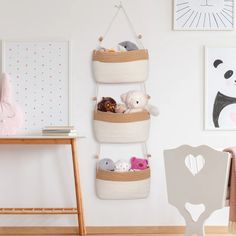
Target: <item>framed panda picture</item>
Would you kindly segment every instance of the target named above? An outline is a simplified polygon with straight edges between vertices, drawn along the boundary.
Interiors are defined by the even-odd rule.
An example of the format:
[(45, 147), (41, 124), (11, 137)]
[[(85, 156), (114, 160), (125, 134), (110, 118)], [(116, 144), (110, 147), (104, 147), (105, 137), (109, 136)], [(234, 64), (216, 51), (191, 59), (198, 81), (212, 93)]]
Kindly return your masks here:
[(234, 0), (174, 0), (174, 7), (173, 28), (176, 30), (234, 30), (234, 17), (235, 5)]
[(206, 47), (205, 50), (205, 130), (236, 130), (236, 48), (212, 48)]

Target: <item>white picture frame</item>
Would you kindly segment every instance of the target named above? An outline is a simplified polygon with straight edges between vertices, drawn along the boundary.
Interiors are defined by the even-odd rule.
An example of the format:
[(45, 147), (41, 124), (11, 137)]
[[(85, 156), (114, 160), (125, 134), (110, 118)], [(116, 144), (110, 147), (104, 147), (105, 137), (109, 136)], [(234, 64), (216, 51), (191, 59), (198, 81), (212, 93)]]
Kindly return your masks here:
[(173, 0), (173, 30), (192, 31), (226, 31), (234, 30), (235, 24), (235, 0)]
[(204, 126), (205, 130), (218, 131), (231, 131), (236, 130), (236, 96), (233, 94), (236, 94), (236, 67), (235, 63), (236, 57), (236, 47), (207, 47), (206, 45), (205, 50), (205, 115), (205, 122)]
[[(27, 133), (31, 134), (35, 133), (39, 133), (44, 126), (57, 125), (70, 125), (70, 115), (71, 111), (70, 102), (70, 45), (70, 41), (66, 39), (56, 39), (34, 40), (26, 40), (8, 39), (6, 40), (2, 40), (2, 71), (10, 74), (12, 86), (15, 92), (14, 96), (16, 101), (23, 109), (25, 116), (24, 128), (23, 128), (22, 133)], [(45, 71), (45, 75), (40, 75), (36, 72), (36, 81), (33, 86), (29, 78), (26, 82), (26, 77), (21, 72), (21, 68), (27, 60), (29, 68), (28, 73), (28, 78), (35, 77), (31, 74), (33, 70), (37, 71), (39, 67), (39, 63), (44, 64), (45, 68), (40, 71)], [(17, 47), (18, 53), (13, 55), (14, 56), (12, 65), (13, 69), (9, 68), (10, 56), (9, 51), (9, 46)], [(23, 84), (30, 87), (30, 91), (27, 98), (22, 98), (22, 88)], [(34, 57), (32, 53), (27, 59), (27, 54), (23, 54), (22, 50), (26, 46), (29, 51), (33, 49), (29, 47), (34, 47), (34, 53), (38, 55)], [(53, 81), (46, 80), (48, 68), (52, 70), (51, 75), (55, 77)], [(37, 112), (34, 109), (34, 118), (31, 114), (30, 109), (33, 105), (39, 108)], [(39, 88), (44, 89), (37, 94), (42, 96), (45, 94), (44, 98), (36, 97), (35, 93)], [(18, 80), (19, 84), (15, 84), (17, 71), (19, 78), (25, 78), (22, 80)], [(56, 63), (61, 64), (61, 74), (56, 74), (59, 73), (58, 67), (56, 67)], [(14, 67), (17, 62), (19, 63), (18, 71), (14, 70)], [(52, 56), (50, 56), (49, 45), (50, 44), (52, 49), (51, 52)], [(60, 48), (61, 50), (59, 55), (56, 50)], [(44, 51), (46, 52), (40, 51), (40, 46)], [(58, 85), (59, 79), (61, 84), (60, 86)], [(51, 114), (49, 114), (49, 109), (51, 109)], [(27, 107), (25, 106), (27, 101), (28, 103)], [(57, 108), (53, 106), (62, 106)], [(20, 88), (17, 93), (18, 87)], [(51, 85), (51, 91), (49, 88)], [(32, 96), (34, 93), (35, 97)]]

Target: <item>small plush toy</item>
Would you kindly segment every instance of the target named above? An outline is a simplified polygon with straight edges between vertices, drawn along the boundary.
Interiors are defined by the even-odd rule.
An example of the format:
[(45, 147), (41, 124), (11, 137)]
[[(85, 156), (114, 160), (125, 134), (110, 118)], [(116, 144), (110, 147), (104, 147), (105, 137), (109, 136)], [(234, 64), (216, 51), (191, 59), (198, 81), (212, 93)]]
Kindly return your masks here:
[(128, 51), (139, 50), (139, 49), (135, 43), (129, 41), (125, 41), (118, 44), (122, 46)]
[(119, 44), (116, 46), (116, 50), (119, 52), (126, 52), (127, 50), (125, 47)]
[(133, 157), (130, 159), (131, 165), (131, 169), (136, 170), (143, 170), (148, 168), (148, 160), (146, 159), (139, 158)]
[(108, 158), (103, 158), (105, 159), (101, 159), (98, 163), (98, 168), (102, 170), (109, 171), (114, 171), (115, 167), (115, 163), (113, 162), (114, 161)]
[(113, 98), (109, 97), (102, 97), (102, 100), (98, 103), (97, 108), (99, 111), (106, 112), (111, 112), (115, 113), (116, 103), (116, 102)]
[(128, 109), (124, 112), (126, 113), (130, 113), (141, 112), (147, 110), (151, 115), (155, 116), (159, 115), (159, 112), (157, 107), (148, 104), (149, 97), (148, 95), (141, 91), (129, 91), (129, 92), (122, 94), (121, 97), (122, 102), (124, 102), (127, 108)]
[(125, 104), (121, 103), (119, 104), (117, 104), (115, 110), (116, 113), (125, 113), (126, 109), (127, 109)]
[(118, 160), (120, 161), (115, 162), (115, 171), (120, 172), (126, 172), (130, 170), (131, 166), (129, 162), (122, 160)]
[(10, 76), (7, 74), (3, 73), (0, 77), (0, 135), (12, 135), (16, 134), (23, 125), (23, 113), (19, 106), (14, 101), (12, 94), (12, 88), (10, 82)]

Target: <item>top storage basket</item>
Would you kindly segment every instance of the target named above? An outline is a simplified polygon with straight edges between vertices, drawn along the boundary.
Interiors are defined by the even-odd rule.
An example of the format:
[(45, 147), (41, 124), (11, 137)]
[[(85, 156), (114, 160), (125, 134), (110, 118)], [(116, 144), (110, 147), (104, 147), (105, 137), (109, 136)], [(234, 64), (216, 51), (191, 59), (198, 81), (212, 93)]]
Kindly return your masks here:
[(147, 80), (148, 76), (148, 60), (149, 56), (147, 50), (133, 50), (135, 51), (117, 52), (94, 51), (92, 61), (93, 59), (93, 71), (96, 82), (101, 83), (132, 83), (143, 82)]

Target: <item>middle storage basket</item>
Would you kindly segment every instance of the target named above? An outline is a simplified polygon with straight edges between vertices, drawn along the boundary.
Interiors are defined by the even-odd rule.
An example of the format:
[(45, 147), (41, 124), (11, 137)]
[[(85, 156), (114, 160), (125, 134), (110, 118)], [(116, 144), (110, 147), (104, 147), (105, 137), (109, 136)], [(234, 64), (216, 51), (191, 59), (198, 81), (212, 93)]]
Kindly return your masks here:
[(146, 168), (148, 169), (138, 171), (130, 172), (115, 172), (109, 171), (97, 170), (96, 177), (96, 190), (97, 196), (101, 199), (119, 200), (138, 199), (144, 198), (148, 197), (150, 190), (150, 168)]
[(112, 113), (96, 111), (94, 113), (94, 131), (97, 141), (105, 143), (127, 143), (144, 142), (148, 139), (150, 126), (150, 115), (147, 111), (141, 112), (124, 114), (122, 113)]

